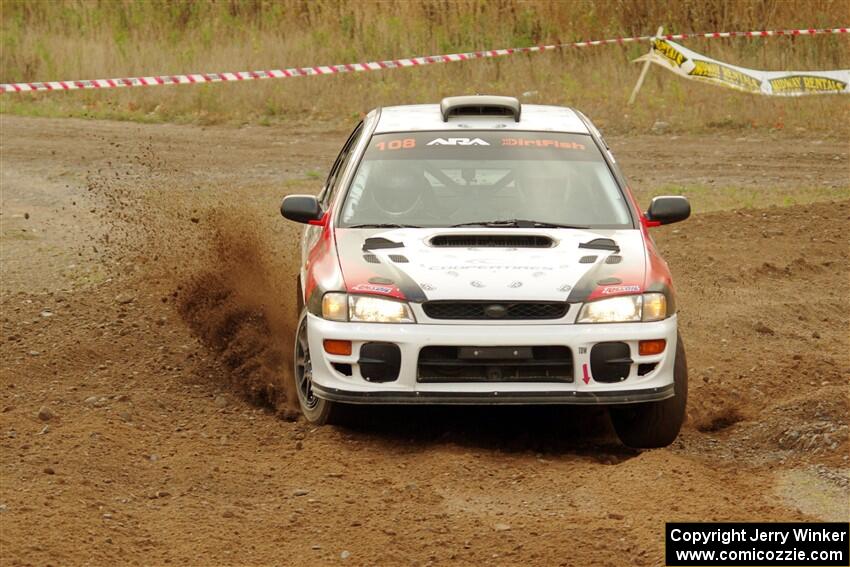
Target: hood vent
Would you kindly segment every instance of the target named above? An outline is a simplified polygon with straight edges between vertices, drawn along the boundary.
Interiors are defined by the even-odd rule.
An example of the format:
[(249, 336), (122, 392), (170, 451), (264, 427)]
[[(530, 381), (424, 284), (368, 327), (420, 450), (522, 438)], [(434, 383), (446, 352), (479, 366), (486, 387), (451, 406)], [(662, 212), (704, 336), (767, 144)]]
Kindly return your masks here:
[(621, 250), (615, 241), (609, 238), (597, 238), (588, 242), (579, 244), (578, 247), (584, 249), (607, 250), (613, 251), (615, 253)]
[(371, 237), (365, 239), (362, 249), (363, 251), (374, 250), (398, 248), (403, 248), (404, 244), (401, 242), (395, 242), (383, 237)]
[(438, 247), (489, 247), (512, 248), (551, 248), (556, 244), (552, 238), (541, 235), (484, 234), (446, 234), (433, 237), (430, 241), (431, 246)]

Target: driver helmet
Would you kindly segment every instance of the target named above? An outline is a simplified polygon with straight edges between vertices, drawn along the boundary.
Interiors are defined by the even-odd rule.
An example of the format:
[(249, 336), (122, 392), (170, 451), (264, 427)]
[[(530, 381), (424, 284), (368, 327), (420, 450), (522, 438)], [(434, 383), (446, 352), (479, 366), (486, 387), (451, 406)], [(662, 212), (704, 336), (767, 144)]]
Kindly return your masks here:
[(426, 183), (422, 170), (415, 167), (415, 164), (404, 160), (397, 161), (386, 161), (377, 165), (370, 175), (369, 192), (374, 203), (380, 210), (391, 216), (403, 216), (412, 212), (423, 201), (423, 183)]

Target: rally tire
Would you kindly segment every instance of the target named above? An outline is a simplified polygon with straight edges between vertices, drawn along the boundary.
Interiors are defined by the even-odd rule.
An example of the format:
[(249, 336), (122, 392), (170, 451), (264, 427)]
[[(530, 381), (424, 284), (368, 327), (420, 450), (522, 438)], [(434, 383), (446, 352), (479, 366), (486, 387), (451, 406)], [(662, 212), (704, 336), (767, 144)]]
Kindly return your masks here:
[(299, 319), (297, 330), (295, 335), (294, 354), (293, 360), (295, 388), (301, 412), (307, 421), (314, 425), (337, 424), (342, 422), (346, 407), (339, 403), (323, 399), (315, 395), (312, 390), (312, 366), (308, 339), (307, 310), (303, 309)]
[(675, 440), (685, 419), (687, 401), (688, 375), (685, 349), (681, 337), (677, 336), (677, 343), (674, 367), (674, 396), (661, 401), (610, 407), (609, 412), (613, 426), (619, 438), (624, 445), (638, 449), (648, 449), (668, 446)]

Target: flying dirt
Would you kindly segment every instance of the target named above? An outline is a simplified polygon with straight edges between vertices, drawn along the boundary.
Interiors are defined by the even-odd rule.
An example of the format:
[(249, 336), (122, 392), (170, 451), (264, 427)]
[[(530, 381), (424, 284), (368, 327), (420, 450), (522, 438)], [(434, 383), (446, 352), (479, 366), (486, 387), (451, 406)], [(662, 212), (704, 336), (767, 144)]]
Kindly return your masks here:
[(296, 311), (297, 229), (279, 217), (278, 205), (285, 194), (318, 191), (345, 133), (313, 127), (203, 127), (2, 117), (2, 240), (0, 422), (0, 565), (159, 564), (312, 565), (344, 561), (359, 565), (438, 564), (654, 565), (663, 562), (664, 521), (846, 521), (848, 514), (848, 380), (850, 369), (847, 224), (850, 219), (849, 150), (845, 140), (804, 134), (759, 133), (680, 136), (673, 144), (658, 134), (608, 138), (642, 203), (679, 186), (697, 186), (692, 220), (653, 232), (674, 276), (691, 375), (688, 420), (678, 440), (668, 449), (638, 452), (620, 446), (603, 411), (585, 408), (370, 408), (357, 413), (356, 426), (311, 428), (296, 413), (289, 381)]

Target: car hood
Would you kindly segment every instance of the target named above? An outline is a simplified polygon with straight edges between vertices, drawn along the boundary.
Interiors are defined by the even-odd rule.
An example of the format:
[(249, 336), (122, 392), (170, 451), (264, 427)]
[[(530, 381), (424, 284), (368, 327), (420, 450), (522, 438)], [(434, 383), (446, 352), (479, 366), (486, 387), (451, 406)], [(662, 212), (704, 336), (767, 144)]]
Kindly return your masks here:
[(643, 292), (646, 268), (646, 252), (641, 231), (634, 229), (622, 230), (451, 228), (352, 229), (337, 228), (336, 233), (337, 252), (348, 292), (384, 295), (412, 301), (441, 300), (560, 301), (578, 302), (602, 296)]

